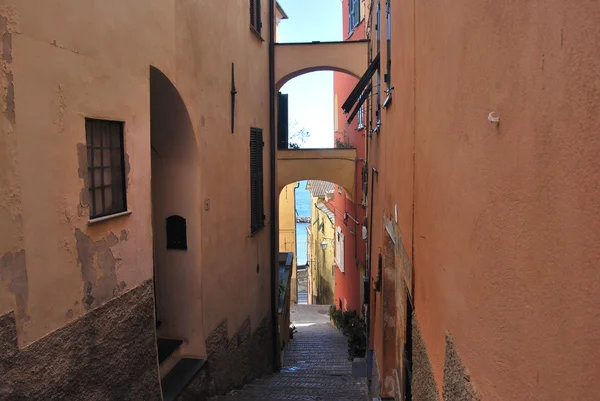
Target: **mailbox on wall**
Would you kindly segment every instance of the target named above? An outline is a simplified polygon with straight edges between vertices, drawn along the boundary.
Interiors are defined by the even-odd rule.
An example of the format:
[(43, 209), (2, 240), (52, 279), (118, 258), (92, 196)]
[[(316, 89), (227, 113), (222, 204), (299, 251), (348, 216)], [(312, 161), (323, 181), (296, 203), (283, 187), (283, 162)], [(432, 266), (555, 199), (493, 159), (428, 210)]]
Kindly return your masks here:
[(175, 215), (167, 217), (166, 221), (167, 245), (167, 249), (180, 250), (187, 250), (187, 238), (186, 219), (181, 216)]

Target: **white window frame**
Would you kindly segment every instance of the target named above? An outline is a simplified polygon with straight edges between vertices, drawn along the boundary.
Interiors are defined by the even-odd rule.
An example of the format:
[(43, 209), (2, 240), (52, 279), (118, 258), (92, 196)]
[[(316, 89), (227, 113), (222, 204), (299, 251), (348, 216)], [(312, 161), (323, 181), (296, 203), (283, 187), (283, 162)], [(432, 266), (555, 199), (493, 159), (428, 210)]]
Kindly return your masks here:
[(335, 258), (336, 264), (341, 272), (343, 273), (345, 272), (344, 263), (344, 257), (345, 245), (344, 234), (343, 234), (340, 226), (337, 226), (335, 236)]

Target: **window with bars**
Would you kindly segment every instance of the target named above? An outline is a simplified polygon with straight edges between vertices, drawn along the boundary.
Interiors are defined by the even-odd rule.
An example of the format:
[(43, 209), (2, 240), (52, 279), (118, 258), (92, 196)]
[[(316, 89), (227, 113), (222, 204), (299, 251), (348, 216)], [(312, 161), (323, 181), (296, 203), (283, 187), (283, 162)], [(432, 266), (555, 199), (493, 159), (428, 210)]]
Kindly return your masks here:
[(264, 211), (263, 162), (263, 149), (264, 145), (263, 140), (262, 129), (255, 128), (251, 128), (250, 135), (250, 163), (251, 217), (251, 232), (254, 233), (264, 227), (264, 222), (265, 218)]
[(261, 13), (261, 0), (249, 0), (250, 10), (250, 27), (260, 34), (262, 26)]
[(90, 218), (92, 219), (127, 211), (126, 196), (126, 180), (124, 166), (124, 141), (123, 134), (124, 122), (85, 118), (86, 136), (90, 198)]

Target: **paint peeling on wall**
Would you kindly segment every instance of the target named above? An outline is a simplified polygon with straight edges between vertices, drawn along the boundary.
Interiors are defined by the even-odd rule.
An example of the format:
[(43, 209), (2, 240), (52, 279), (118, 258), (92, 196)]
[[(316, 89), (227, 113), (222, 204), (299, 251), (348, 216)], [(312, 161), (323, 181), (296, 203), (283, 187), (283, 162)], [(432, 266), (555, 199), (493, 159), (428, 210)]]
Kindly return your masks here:
[(128, 239), (129, 232), (127, 230), (123, 229), (121, 231), (120, 237), (120, 241), (127, 241)]
[(63, 84), (58, 84), (57, 93), (57, 98), (55, 102), (55, 106), (57, 107), (58, 111), (58, 118), (54, 123), (58, 128), (60, 133), (64, 132), (65, 119), (64, 119), (66, 107), (66, 102), (65, 89)]
[(77, 212), (79, 217), (83, 217), (85, 212), (89, 207), (90, 196), (89, 189), (89, 178), (88, 169), (87, 152), (87, 148), (85, 143), (77, 143), (78, 169), (78, 177), (83, 180), (83, 187), (80, 192), (80, 201), (77, 207)]
[(82, 302), (85, 310), (88, 311), (105, 303), (121, 293), (126, 287), (126, 283), (122, 281), (119, 283), (117, 279), (116, 271), (119, 258), (115, 257), (111, 248), (116, 246), (120, 240), (114, 233), (110, 233), (106, 238), (95, 242), (88, 236), (79, 229), (75, 229), (75, 234), (78, 262), (81, 269), (84, 291)]
[(14, 124), (16, 120), (15, 114), (14, 83), (13, 73), (9, 66), (13, 62), (12, 53), (12, 34), (19, 32), (17, 15), (14, 7), (6, 6), (0, 6), (0, 26), (1, 48), (2, 56), (0, 62), (0, 71), (5, 78), (2, 87), (2, 97), (4, 101), (4, 114), (8, 121)]

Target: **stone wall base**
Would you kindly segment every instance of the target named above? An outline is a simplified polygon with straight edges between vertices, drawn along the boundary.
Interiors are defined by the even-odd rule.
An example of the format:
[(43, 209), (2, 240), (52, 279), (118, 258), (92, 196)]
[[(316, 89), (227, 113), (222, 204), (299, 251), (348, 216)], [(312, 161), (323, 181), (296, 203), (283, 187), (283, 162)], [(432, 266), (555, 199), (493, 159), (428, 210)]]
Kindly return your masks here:
[(0, 316), (0, 400), (102, 400), (161, 400), (157, 363), (152, 280), (148, 281), (93, 310), (76, 320), (22, 349), (18, 349), (15, 316), (11, 313)]
[(440, 401), (440, 398), (430, 359), (426, 347), (419, 324), (413, 312), (412, 321), (412, 349), (413, 353), (412, 370), (412, 380), (411, 385), (412, 397), (414, 400), (429, 401)]
[(444, 370), (443, 395), (445, 401), (479, 401), (480, 398), (472, 382), (469, 374), (459, 354), (452, 338), (449, 333), (446, 333), (446, 344)]
[(273, 359), (273, 344), (270, 315), (268, 313), (253, 332), (248, 317), (235, 334), (230, 339), (228, 335), (227, 318), (212, 332), (206, 340), (208, 358), (206, 366), (186, 389), (179, 399), (184, 401), (201, 400), (216, 394), (224, 394), (230, 390), (240, 388), (244, 385), (266, 374), (272, 373), (273, 369), (272, 363)]

